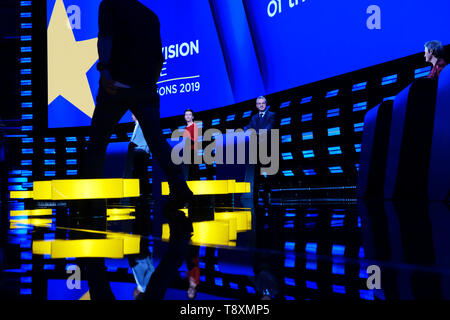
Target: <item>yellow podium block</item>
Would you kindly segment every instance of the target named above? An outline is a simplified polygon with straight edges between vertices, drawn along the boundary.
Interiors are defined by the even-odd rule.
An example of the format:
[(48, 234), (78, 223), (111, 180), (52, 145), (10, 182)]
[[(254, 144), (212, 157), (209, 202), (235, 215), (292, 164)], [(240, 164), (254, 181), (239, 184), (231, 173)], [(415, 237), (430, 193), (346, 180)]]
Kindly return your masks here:
[(130, 254), (138, 254), (140, 251), (140, 244), (141, 236), (137, 235), (127, 234), (122, 234), (110, 233), (107, 235), (107, 239), (121, 239), (123, 242), (123, 254), (127, 255)]
[[(206, 221), (202, 222), (193, 222), (193, 235), (191, 241), (196, 244), (203, 245), (221, 245), (225, 246), (230, 245), (230, 241), (229, 237), (230, 233), (229, 228), (229, 221)], [(163, 240), (168, 240), (170, 235), (170, 229), (168, 224), (163, 224), (162, 237)]]
[(139, 188), (139, 179), (73, 179), (71, 180), (62, 180), (40, 181), (34, 182), (33, 199), (38, 200), (72, 200), (95, 199), (108, 199), (115, 198), (136, 197), (140, 197)]
[[(194, 195), (211, 195), (226, 194), (233, 193), (235, 188), (234, 185), (236, 180), (197, 180), (193, 181), (187, 181), (187, 183)], [(169, 195), (170, 190), (168, 182), (162, 182), (162, 195)]]
[(10, 199), (23, 199), (46, 200), (73, 200), (96, 199), (110, 199), (115, 198), (140, 197), (139, 183), (139, 179), (72, 179), (70, 180), (61, 180), (37, 181), (33, 183), (34, 188), (33, 191), (10, 191)]
[(10, 194), (10, 198), (13, 199), (29, 199), (33, 198), (33, 191), (11, 191)]
[[(215, 195), (224, 194), (243, 193), (247, 193), (251, 192), (250, 183), (246, 182), (237, 182), (234, 180), (197, 180), (195, 181), (187, 181), (187, 183), (194, 195)], [(169, 195), (170, 190), (169, 186), (167, 182), (162, 182), (161, 188), (162, 192), (162, 195)]]
[(230, 218), (228, 219), (215, 219), (215, 221), (225, 221), (229, 223), (229, 239), (230, 241), (234, 241), (237, 240), (237, 219), (235, 218)]
[(134, 220), (136, 219), (134, 215), (133, 217), (132, 215), (127, 214), (125, 215), (114, 215), (107, 217), (107, 221), (119, 221)]
[(135, 216), (132, 216), (131, 213), (135, 212), (135, 208), (109, 208), (111, 209), (107, 209), (107, 221), (120, 221), (131, 220), (135, 220)]
[[(237, 225), (237, 232), (242, 232), (247, 231), (251, 229), (251, 220), (249, 224), (249, 217), (248, 212), (244, 211), (235, 211), (231, 212), (214, 212), (215, 220), (225, 220), (236, 219)], [(251, 216), (251, 211), (250, 213), (250, 218)]]
[(69, 240), (33, 241), (32, 246), (32, 250), (33, 254), (45, 254), (50, 255), (52, 259), (67, 258), (83, 258), (87, 257), (110, 258), (123, 258), (124, 252), (124, 239), (82, 239), (80, 240)]
[(135, 210), (134, 208), (108, 208), (107, 210), (107, 214), (108, 216), (117, 215), (128, 215), (136, 211)]
[(235, 187), (235, 193), (250, 193), (251, 191), (251, 184), (248, 182), (236, 182)]

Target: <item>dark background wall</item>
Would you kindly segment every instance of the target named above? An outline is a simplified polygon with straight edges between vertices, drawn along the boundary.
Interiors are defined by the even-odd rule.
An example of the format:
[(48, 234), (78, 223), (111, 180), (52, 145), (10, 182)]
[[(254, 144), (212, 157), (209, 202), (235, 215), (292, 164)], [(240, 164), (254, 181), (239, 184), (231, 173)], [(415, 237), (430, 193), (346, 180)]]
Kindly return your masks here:
[(0, 85), (0, 115), (1, 119), (14, 119), (18, 117), (18, 113), (19, 80), (18, 73), (19, 29), (19, 1), (15, 0), (1, 0), (0, 3)]

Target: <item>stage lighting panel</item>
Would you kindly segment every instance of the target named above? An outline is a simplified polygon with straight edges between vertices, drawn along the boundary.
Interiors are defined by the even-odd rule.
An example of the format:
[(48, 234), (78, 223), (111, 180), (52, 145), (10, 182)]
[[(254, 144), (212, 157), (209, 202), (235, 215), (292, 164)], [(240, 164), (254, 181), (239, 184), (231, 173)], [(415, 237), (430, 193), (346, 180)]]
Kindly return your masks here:
[(340, 109), (338, 108), (333, 108), (335, 109), (331, 109), (327, 110), (327, 118), (329, 118), (336, 117), (340, 115)]
[(428, 67), (420, 68), (416, 69), (414, 72), (414, 78), (416, 79), (425, 77), (429, 75), (431, 71), (431, 66), (426, 66)]
[(235, 119), (235, 114), (231, 114), (233, 115), (228, 115), (226, 119), (226, 122), (234, 121)]
[(329, 137), (333, 136), (337, 136), (341, 134), (340, 129), (340, 127), (334, 127), (332, 128), (328, 128), (328, 135)]
[(305, 104), (311, 102), (313, 97), (311, 96), (307, 97), (305, 97), (301, 99), (300, 104)]
[(249, 111), (244, 112), (242, 118), (246, 118), (251, 116), (252, 112), (251, 110)]
[(330, 155), (338, 155), (342, 154), (342, 151), (340, 146), (337, 146), (333, 147), (328, 147), (329, 156)]
[(280, 126), (284, 126), (292, 124), (291, 123), (291, 117), (289, 117), (281, 119), (280, 124)]
[(304, 141), (308, 140), (312, 140), (314, 139), (314, 135), (312, 131), (308, 131), (310, 132), (303, 132), (302, 135), (302, 140)]
[(288, 102), (284, 102), (280, 105), (280, 109), (282, 109), (290, 106), (291, 102), (292, 101), (286, 101)]
[(343, 173), (342, 167), (340, 166), (331, 166), (333, 167), (328, 167), (331, 174), (339, 174)]
[(313, 176), (317, 175), (314, 169), (304, 169), (303, 172), (306, 176)]
[(313, 114), (311, 113), (307, 113), (309, 114), (303, 114), (301, 118), (301, 122), (304, 122), (311, 121), (313, 117)]
[(306, 288), (315, 290), (319, 290), (318, 289), (317, 283), (313, 281), (308, 281), (307, 279), (306, 284)]
[(346, 292), (345, 287), (341, 285), (337, 285), (333, 284), (332, 289), (333, 292), (341, 294), (345, 294)]
[(56, 171), (45, 171), (44, 174), (45, 177), (55, 177), (56, 175)]
[(282, 172), (285, 177), (288, 177), (295, 176), (295, 175), (292, 170), (283, 170)]
[(337, 90), (333, 90), (328, 92), (327, 93), (325, 97), (326, 98), (336, 97), (339, 93), (339, 89), (335, 89)]
[(74, 176), (78, 174), (78, 170), (66, 170), (66, 175), (70, 176)]
[(281, 138), (281, 143), (288, 143), (292, 142), (292, 136), (290, 135), (283, 135)]
[(31, 166), (32, 164), (32, 160), (21, 160), (21, 166)]
[(293, 160), (293, 157), (291, 152), (286, 152), (288, 153), (282, 153), (281, 155), (283, 160)]
[(353, 112), (363, 111), (367, 109), (367, 105), (368, 105), (367, 101), (362, 101), (364, 102), (357, 103), (353, 105)]
[(52, 159), (45, 159), (44, 161), (44, 165), (47, 166), (55, 166), (56, 164), (56, 160)]
[(317, 261), (315, 260), (309, 260), (309, 259), (306, 261), (305, 268), (308, 270), (316, 271), (317, 269)]
[(398, 75), (396, 74), (388, 76), (382, 78), (381, 85), (384, 86), (391, 84), (396, 83), (398, 79)]
[(364, 122), (360, 122), (362, 123), (356, 123), (352, 126), (354, 126), (354, 132), (363, 132), (364, 128)]
[(303, 157), (306, 159), (309, 158), (313, 158), (315, 157), (314, 150), (303, 150), (302, 153), (303, 153)]
[(362, 82), (357, 84), (354, 84), (352, 88), (352, 92), (354, 92), (364, 90), (367, 88), (367, 80), (366, 82)]

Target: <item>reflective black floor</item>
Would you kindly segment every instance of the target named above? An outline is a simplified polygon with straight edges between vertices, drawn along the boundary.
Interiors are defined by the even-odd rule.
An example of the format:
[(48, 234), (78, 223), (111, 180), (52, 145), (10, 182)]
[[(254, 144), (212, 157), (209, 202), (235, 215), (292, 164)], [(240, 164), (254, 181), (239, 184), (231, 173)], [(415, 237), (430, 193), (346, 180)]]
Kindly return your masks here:
[[(71, 204), (33, 203), (25, 206), (48, 210), (21, 212), (24, 206), (21, 202), (8, 204), (9, 221), (4, 225), (0, 290), (3, 298), (30, 300), (115, 299), (122, 300), (143, 299), (188, 299), (187, 293), (190, 283), (186, 272), (196, 265), (200, 273), (189, 273), (199, 280), (195, 300), (232, 299), (246, 300), (269, 299), (292, 300), (322, 299), (383, 300), (416, 299), (450, 299), (450, 213), (448, 203), (397, 202), (308, 201), (295, 199), (273, 199), (255, 205), (221, 206), (199, 208), (188, 214), (195, 221), (214, 220), (214, 213), (224, 212), (234, 217), (246, 215), (246, 227), (236, 223), (237, 231), (235, 240), (232, 234), (221, 238), (222, 223), (206, 225), (201, 230), (206, 235), (193, 243), (188, 243), (191, 223), (181, 211), (159, 210), (154, 204), (130, 206), (99, 201), (101, 206), (110, 208), (106, 217), (89, 218), (78, 211), (79, 206)], [(146, 293), (137, 295), (136, 287), (147, 285)], [(162, 225), (169, 220), (170, 242), (167, 231)]]

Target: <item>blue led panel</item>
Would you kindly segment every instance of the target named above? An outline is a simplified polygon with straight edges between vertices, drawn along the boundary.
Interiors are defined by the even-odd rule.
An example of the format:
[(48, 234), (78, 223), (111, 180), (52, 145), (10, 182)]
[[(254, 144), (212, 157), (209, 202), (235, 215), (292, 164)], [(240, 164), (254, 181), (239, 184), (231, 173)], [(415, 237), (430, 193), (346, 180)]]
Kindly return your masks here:
[(314, 132), (305, 132), (303, 133), (302, 134), (302, 140), (312, 140), (314, 138), (313, 133)]
[(339, 92), (339, 89), (335, 89), (337, 90), (333, 90), (328, 92), (327, 91), (326, 98), (329, 98), (337, 96)]
[(357, 103), (353, 105), (353, 112), (356, 112), (366, 110), (367, 106), (367, 102), (359, 102), (361, 103)]
[(302, 151), (304, 158), (313, 158), (315, 157), (314, 152), (313, 150), (304, 150)]
[(382, 85), (384, 86), (389, 84), (396, 83), (397, 81), (398, 75), (396, 74), (393, 75), (385, 77), (382, 78)]
[(335, 136), (340, 135), (340, 127), (335, 127), (333, 128), (329, 128), (328, 131), (328, 136)]
[(367, 86), (367, 82), (363, 82), (361, 83), (360, 83), (353, 85), (352, 90), (352, 92), (363, 90), (365, 90)]

